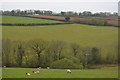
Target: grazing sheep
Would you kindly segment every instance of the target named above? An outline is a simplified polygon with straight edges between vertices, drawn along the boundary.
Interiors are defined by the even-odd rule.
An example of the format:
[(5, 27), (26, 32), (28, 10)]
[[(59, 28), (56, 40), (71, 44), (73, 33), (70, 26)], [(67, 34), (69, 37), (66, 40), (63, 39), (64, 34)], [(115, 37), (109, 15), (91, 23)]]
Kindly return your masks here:
[(36, 70), (36, 74), (39, 74), (41, 72), (37, 71)]
[(47, 69), (50, 69), (50, 67), (47, 67)]
[(41, 67), (38, 68), (41, 69)]
[(32, 75), (30, 73), (26, 73), (27, 77), (28, 76)]
[(41, 69), (41, 67), (36, 68), (39, 69)]
[(37, 74), (37, 72), (33, 71), (33, 74)]
[(33, 74), (39, 74), (41, 72), (37, 71), (33, 71)]
[(5, 68), (6, 68), (6, 66), (2, 66)]
[(67, 69), (67, 73), (71, 73), (71, 70), (69, 69)]

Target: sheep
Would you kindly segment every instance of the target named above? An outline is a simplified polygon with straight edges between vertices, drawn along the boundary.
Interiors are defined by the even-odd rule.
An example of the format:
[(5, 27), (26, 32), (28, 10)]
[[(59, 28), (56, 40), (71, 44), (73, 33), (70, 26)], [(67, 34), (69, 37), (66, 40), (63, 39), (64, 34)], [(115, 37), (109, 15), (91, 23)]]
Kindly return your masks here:
[(47, 69), (50, 69), (50, 67), (47, 67)]
[(33, 74), (39, 74), (41, 72), (37, 71), (33, 71)]
[(71, 70), (69, 69), (67, 69), (67, 73), (71, 73)]
[(41, 72), (37, 71), (36, 70), (36, 74), (39, 74)]
[(41, 67), (38, 68), (41, 69)]
[(41, 69), (41, 67), (36, 68), (39, 69)]
[(32, 75), (30, 73), (26, 73), (27, 77), (28, 76)]
[(34, 70), (33, 73), (33, 74), (37, 74)]
[(6, 68), (6, 66), (2, 66), (5, 68)]

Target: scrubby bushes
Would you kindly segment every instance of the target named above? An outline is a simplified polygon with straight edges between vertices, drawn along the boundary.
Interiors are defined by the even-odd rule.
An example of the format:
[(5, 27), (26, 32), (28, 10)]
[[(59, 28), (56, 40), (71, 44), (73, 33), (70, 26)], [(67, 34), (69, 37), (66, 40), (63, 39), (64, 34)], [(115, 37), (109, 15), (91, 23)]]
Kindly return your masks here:
[(80, 46), (80, 45), (76, 43), (72, 43), (68, 46), (66, 42), (62, 41), (47, 41), (40, 39), (36, 40), (32, 40), (28, 42), (14, 41), (12, 41), (8, 39), (3, 39), (2, 51), (3, 61), (3, 66), (12, 67), (38, 67), (40, 66), (44, 68), (50, 66), (52, 68), (57, 68), (64, 69), (69, 68), (76, 69), (85, 68), (89, 68), (89, 66), (97, 65), (102, 64), (116, 64), (118, 60), (116, 55), (111, 55), (113, 54), (112, 51), (115, 52), (115, 50), (117, 55), (117, 51), (116, 46), (112, 46), (115, 47), (115, 48), (109, 52), (109, 56), (108, 54), (105, 59), (102, 58), (100, 49), (99, 49), (95, 47), (90, 47), (84, 48)]
[(66, 58), (53, 62), (50, 66), (51, 68), (58, 69), (68, 69), (66, 68), (71, 69), (79, 69), (83, 67), (75, 63), (71, 60)]

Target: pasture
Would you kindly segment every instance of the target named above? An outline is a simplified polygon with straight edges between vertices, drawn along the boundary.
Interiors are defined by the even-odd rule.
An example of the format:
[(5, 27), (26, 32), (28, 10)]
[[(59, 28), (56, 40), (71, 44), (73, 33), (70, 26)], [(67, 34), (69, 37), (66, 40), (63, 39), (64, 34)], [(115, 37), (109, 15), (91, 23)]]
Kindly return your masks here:
[[(72, 72), (71, 74), (66, 72), (66, 69), (48, 69), (50, 70), (46, 69), (40, 69), (39, 72), (40, 70), (40, 74), (33, 74), (32, 71), (39, 71), (37, 70), (39, 69), (31, 68), (3, 68), (3, 78), (14, 78), (12, 77), (17, 78), (117, 78), (118, 76), (118, 68), (116, 67), (105, 67), (101, 69), (93, 69), (79, 70), (75, 69), (71, 70)], [(32, 75), (30, 76), (26, 76), (25, 73), (28, 72)]]
[[(33, 74), (32, 71), (39, 71), (37, 70), (39, 69), (31, 68), (3, 68), (3, 78), (117, 78), (118, 76), (118, 72), (117, 67), (105, 67), (101, 69), (93, 69), (79, 70), (75, 69), (71, 70), (72, 72), (71, 74), (66, 72), (66, 69), (48, 69), (50, 70), (46, 69), (43, 69), (39, 70), (40, 72), (40, 74)], [(25, 73), (28, 72), (32, 75), (30, 76), (26, 76)]]
[(36, 24), (37, 23), (63, 23), (61, 21), (57, 21), (51, 20), (42, 19), (32, 18), (26, 17), (12, 16), (2, 16), (2, 23), (5, 24), (23, 24), (32, 23)]
[(38, 39), (53, 40), (61, 40), (65, 41), (69, 43), (74, 42), (81, 44), (83, 46), (96, 46), (109, 45), (113, 43), (116, 43), (118, 39), (118, 28), (114, 27), (109, 27), (99, 26), (99, 27), (87, 25), (77, 24), (67, 24), (63, 25), (58, 25), (42, 26), (4, 26), (2, 27), (3, 33), (3, 38), (7, 38), (13, 40), (17, 40), (26, 41), (34, 39)]

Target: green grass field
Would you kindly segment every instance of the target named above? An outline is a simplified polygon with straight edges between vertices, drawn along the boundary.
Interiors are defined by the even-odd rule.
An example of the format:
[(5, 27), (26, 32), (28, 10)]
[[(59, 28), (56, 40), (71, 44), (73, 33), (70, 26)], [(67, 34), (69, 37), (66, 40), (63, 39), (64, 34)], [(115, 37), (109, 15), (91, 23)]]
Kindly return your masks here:
[[(46, 69), (43, 69), (39, 70), (40, 72), (40, 74), (32, 74), (32, 71), (39, 71), (37, 70), (39, 69), (27, 68), (3, 68), (3, 78), (117, 78), (118, 76), (118, 72), (117, 67), (105, 67), (107, 68), (100, 69), (96, 69), (80, 70), (75, 69), (77, 70), (70, 70), (73, 72), (70, 74), (66, 72), (66, 69), (48, 69), (50, 70)], [(32, 75), (30, 76), (26, 76), (25, 73), (28, 72)]]
[(30, 23), (63, 23), (60, 21), (48, 20), (35, 18), (22, 17), (14, 16), (2, 16), (2, 23), (5, 24), (11, 23), (12, 24), (18, 24), (23, 23), (21, 24), (27, 23), (25, 24)]

